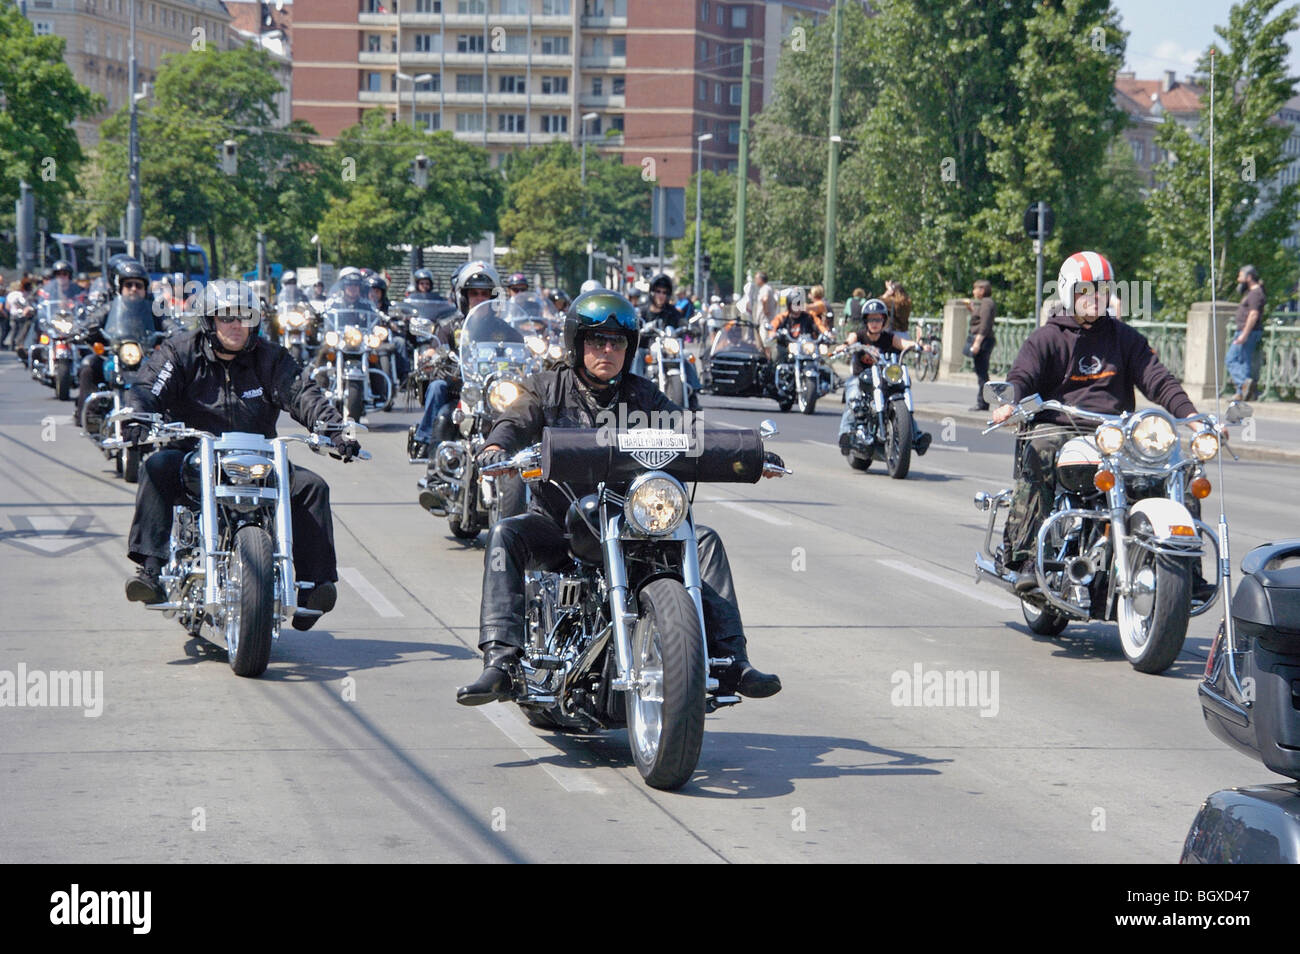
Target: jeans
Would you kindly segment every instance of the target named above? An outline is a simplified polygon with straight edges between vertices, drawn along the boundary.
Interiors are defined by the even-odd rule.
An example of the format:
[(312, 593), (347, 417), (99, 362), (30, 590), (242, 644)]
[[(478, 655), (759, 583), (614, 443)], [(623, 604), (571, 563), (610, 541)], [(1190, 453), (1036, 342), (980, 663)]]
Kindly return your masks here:
[(1258, 327), (1251, 331), (1243, 344), (1239, 345), (1234, 343), (1228, 347), (1225, 357), (1225, 364), (1227, 372), (1232, 380), (1235, 387), (1239, 390), (1246, 379), (1254, 377), (1253, 370), (1254, 358), (1263, 334), (1263, 329)]
[(450, 382), (440, 378), (431, 382), (427, 390), (423, 415), (415, 431), (415, 440), (428, 445), (432, 441), (434, 425), (438, 416), (449, 402)]
[(852, 428), (854, 417), (853, 403), (860, 393), (860, 383), (858, 375), (851, 375), (845, 384), (845, 408), (841, 418), (839, 430), (840, 435), (849, 434)]

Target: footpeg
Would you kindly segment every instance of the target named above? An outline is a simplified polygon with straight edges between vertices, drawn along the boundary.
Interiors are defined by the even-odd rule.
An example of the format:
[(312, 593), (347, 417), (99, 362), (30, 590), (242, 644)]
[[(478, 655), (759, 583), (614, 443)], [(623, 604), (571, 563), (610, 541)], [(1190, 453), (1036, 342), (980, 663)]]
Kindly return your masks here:
[(706, 698), (706, 713), (711, 713), (721, 708), (739, 704), (743, 701), (740, 696), (732, 695), (726, 696), (710, 696)]

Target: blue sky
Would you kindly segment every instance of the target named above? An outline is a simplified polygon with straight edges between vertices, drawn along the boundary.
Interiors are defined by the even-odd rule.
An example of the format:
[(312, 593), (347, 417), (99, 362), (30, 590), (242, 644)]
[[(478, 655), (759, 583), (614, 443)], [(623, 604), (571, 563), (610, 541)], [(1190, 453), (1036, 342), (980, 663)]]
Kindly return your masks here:
[[(1115, 0), (1114, 5), (1120, 13), (1123, 28), (1129, 33), (1125, 68), (1135, 71), (1139, 78), (1158, 78), (1165, 69), (1174, 69), (1180, 79), (1193, 71), (1197, 58), (1204, 49), (1217, 39), (1213, 29), (1215, 25), (1226, 25), (1232, 3), (1227, 0), (1127, 0)], [(1293, 76), (1300, 76), (1300, 30), (1289, 35), (1291, 71)], [(1278, 9), (1289, 5), (1283, 2)]]

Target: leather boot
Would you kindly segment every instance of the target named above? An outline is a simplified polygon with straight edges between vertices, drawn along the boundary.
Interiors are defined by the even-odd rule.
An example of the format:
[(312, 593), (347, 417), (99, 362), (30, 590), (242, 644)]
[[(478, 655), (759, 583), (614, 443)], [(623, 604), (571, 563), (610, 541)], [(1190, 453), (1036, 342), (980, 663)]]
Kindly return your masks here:
[(726, 638), (717, 642), (715, 658), (730, 655), (733, 659), (732, 665), (715, 671), (719, 684), (719, 695), (737, 694), (750, 698), (765, 698), (777, 694), (783, 688), (779, 676), (760, 672), (748, 661), (745, 636)]
[(484, 669), (476, 681), (457, 690), (457, 702), (463, 705), (474, 706), (496, 701), (508, 701), (511, 697), (515, 678), (523, 676), (519, 666), (519, 659), (522, 651), (519, 647), (499, 642), (490, 642), (484, 646)]

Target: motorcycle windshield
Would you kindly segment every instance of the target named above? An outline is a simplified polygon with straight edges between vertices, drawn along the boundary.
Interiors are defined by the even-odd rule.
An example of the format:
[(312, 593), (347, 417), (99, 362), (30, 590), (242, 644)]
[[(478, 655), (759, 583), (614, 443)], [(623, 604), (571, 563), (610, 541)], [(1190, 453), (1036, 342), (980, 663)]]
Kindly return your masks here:
[(60, 303), (73, 301), (82, 293), (82, 289), (70, 281), (65, 284), (56, 278), (47, 281), (43, 284), (40, 295), (42, 301)]
[(482, 379), (494, 372), (515, 369), (522, 373), (529, 354), (522, 334), (512, 322), (528, 320), (529, 316), (511, 302), (492, 299), (481, 303), (471, 310), (460, 331), (459, 352), (462, 375)]
[(444, 298), (434, 296), (430, 293), (426, 293), (428, 297), (421, 298), (409, 297), (403, 300), (402, 306), (411, 310), (415, 317), (428, 319), (435, 324), (456, 314), (457, 309), (451, 302)]
[(380, 320), (381, 316), (368, 301), (360, 300), (349, 305), (331, 300), (324, 316), (324, 326), (326, 331), (342, 331), (349, 326), (354, 326), (368, 332), (373, 324)]
[(751, 323), (739, 321), (729, 321), (717, 332), (710, 347), (710, 357), (726, 352), (748, 352), (760, 357), (766, 353), (758, 334), (757, 327)]
[(103, 334), (113, 344), (130, 340), (139, 343), (148, 343), (159, 329), (158, 323), (154, 316), (151, 302), (143, 299), (126, 299), (119, 297), (113, 301), (103, 327)]

